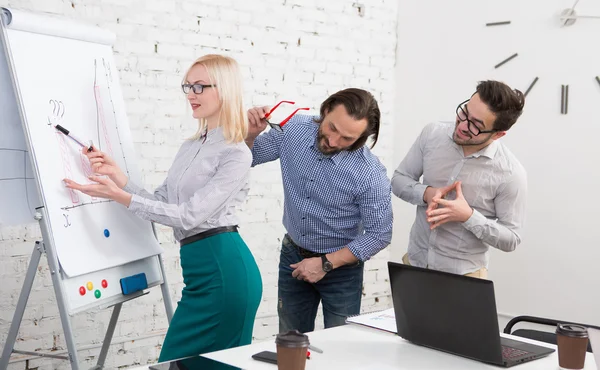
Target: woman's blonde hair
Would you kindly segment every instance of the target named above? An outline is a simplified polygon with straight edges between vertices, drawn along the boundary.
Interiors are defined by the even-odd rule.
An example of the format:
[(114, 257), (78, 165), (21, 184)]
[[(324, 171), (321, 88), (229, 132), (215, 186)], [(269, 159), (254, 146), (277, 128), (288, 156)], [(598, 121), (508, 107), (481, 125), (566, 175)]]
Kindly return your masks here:
[[(243, 106), (243, 92), (241, 72), (238, 64), (233, 58), (226, 56), (214, 54), (208, 54), (197, 59), (189, 68), (184, 77), (184, 84), (191, 69), (197, 65), (202, 65), (207, 69), (210, 81), (208, 82), (216, 87), (221, 105), (219, 113), (219, 126), (223, 126), (223, 135), (228, 142), (240, 142), (245, 139), (248, 131), (248, 126), (247, 113)], [(206, 129), (207, 124), (206, 119), (199, 119), (199, 127), (197, 132), (192, 136), (191, 140), (196, 140), (200, 138)]]

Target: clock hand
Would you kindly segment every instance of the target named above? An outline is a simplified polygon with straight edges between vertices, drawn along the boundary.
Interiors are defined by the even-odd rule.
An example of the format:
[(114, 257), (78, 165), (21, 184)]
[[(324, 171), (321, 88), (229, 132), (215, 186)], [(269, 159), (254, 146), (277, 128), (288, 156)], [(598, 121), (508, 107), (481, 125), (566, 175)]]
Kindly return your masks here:
[(587, 18), (591, 19), (595, 19), (600, 18), (600, 15), (577, 15), (575, 16), (561, 16), (561, 19), (567, 19), (565, 20), (572, 19)]
[[(579, 1), (580, 0), (575, 0), (575, 2), (569, 11), (565, 12), (562, 13), (567, 16), (572, 16), (574, 14), (574, 10)], [(566, 26), (569, 21), (569, 19), (565, 19), (563, 26)]]

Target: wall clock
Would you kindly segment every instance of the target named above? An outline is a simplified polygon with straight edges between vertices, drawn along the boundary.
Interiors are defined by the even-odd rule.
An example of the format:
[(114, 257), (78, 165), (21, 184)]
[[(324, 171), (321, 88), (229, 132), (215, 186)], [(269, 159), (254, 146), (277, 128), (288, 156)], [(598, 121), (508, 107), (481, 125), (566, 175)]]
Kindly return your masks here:
[[(574, 27), (581, 22), (596, 22), (600, 24), (600, 14), (580, 14), (575, 10), (580, 0), (575, 0), (574, 4), (570, 7), (558, 12), (556, 18), (556, 27), (565, 28)], [(569, 104), (570, 88), (568, 83), (563, 83), (556, 87), (560, 89), (560, 99), (559, 103), (560, 113), (564, 115), (568, 114), (569, 110)], [(514, 52), (492, 66), (496, 69), (502, 68), (503, 66), (519, 57), (519, 52)], [(508, 27), (512, 24), (512, 20), (500, 20), (486, 23), (485, 27)], [(532, 90), (541, 77), (535, 76), (530, 82), (523, 95), (527, 96)], [(590, 75), (589, 78), (595, 80), (600, 88), (600, 76), (596, 75)], [(568, 66), (571, 68), (577, 68), (577, 66)]]

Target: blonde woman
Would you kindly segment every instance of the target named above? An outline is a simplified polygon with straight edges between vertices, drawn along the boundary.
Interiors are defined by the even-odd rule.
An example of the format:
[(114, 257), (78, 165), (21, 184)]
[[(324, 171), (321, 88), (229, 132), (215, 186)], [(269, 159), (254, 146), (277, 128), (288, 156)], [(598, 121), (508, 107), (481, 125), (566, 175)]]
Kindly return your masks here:
[(89, 178), (98, 184), (82, 185), (66, 179), (66, 186), (92, 196), (111, 199), (122, 204), (141, 218), (172, 227), (176, 239), (181, 243), (180, 256), (185, 287), (164, 341), (159, 361), (165, 361), (243, 345), (250, 344), (255, 316), (262, 296), (262, 283), (258, 267), (250, 251), (238, 233), (235, 208), (243, 202), (248, 190), (248, 176), (253, 156), (244, 141), (247, 133), (247, 117), (242, 102), (241, 74), (235, 60), (221, 55), (207, 55), (195, 61), (186, 73), (182, 88), (193, 111), (193, 117), (199, 119), (199, 129), (195, 136), (183, 143), (163, 184), (152, 194), (131, 183), (110, 157), (98, 150), (86, 154), (96, 174), (109, 177), (93, 176)]

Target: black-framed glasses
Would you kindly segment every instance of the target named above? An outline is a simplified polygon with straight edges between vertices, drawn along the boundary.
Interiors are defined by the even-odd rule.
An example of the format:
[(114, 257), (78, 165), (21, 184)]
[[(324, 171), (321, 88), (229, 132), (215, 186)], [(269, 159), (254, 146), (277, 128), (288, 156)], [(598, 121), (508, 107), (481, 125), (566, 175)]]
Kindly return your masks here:
[(495, 129), (489, 130), (482, 130), (472, 121), (468, 117), (468, 110), (466, 104), (471, 100), (469, 99), (457, 105), (456, 114), (458, 119), (462, 122), (467, 121), (468, 123), (468, 128), (469, 132), (475, 136), (478, 136), (479, 134), (496, 132), (499, 131)]
[(310, 110), (310, 108), (302, 107), (304, 108), (298, 108), (295, 110), (286, 118), (278, 124), (272, 123), (269, 120), (269, 118), (274, 111), (283, 103), (288, 104), (296, 104), (294, 103), (296, 102), (283, 100), (278, 103), (265, 115), (265, 119), (271, 128), (281, 132), (282, 130), (283, 132), (283, 126), (300, 110)]
[(215, 87), (217, 85), (210, 84), (212, 85), (200, 84), (181, 84), (182, 90), (185, 94), (189, 94), (190, 91), (193, 91), (194, 94), (201, 94), (205, 88)]

